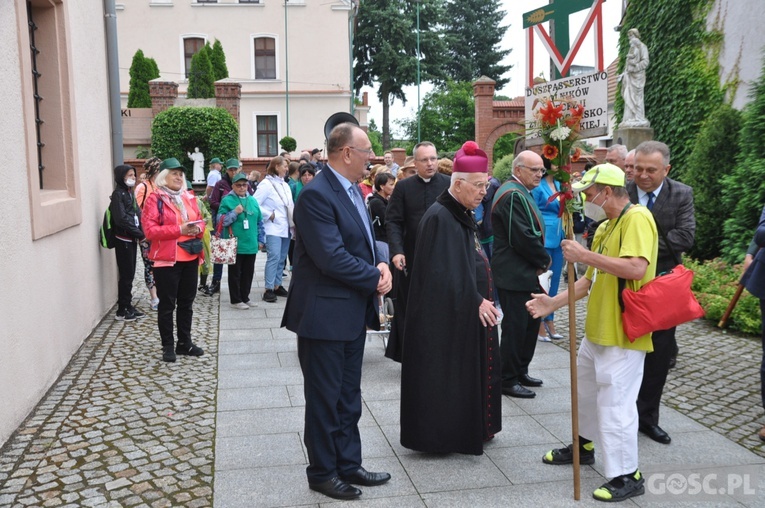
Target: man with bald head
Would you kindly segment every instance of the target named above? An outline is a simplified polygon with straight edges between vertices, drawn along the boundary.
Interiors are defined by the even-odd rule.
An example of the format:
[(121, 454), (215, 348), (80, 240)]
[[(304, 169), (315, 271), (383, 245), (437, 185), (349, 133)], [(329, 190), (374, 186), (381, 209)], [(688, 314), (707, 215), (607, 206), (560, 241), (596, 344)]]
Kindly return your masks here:
[(491, 264), (495, 284), (504, 315), (502, 320), (500, 349), (502, 362), (502, 392), (513, 397), (532, 398), (537, 394), (526, 387), (539, 387), (543, 382), (528, 375), (528, 367), (534, 355), (540, 318), (534, 318), (524, 311), (526, 302), (532, 298), (531, 293), (541, 293), (538, 276), (546, 271), (552, 261), (544, 245), (544, 224), (540, 212), (530, 191), (539, 185), (545, 170), (542, 158), (532, 151), (523, 151), (514, 159), (512, 177), (496, 191), (492, 207), (491, 217), (494, 234), (494, 249)]

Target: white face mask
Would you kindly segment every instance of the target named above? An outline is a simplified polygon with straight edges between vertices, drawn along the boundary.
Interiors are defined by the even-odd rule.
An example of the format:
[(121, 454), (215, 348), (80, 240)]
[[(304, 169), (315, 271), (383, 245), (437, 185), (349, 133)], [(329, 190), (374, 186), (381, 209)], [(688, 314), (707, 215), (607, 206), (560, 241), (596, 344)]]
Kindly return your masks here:
[(584, 203), (584, 213), (586, 217), (596, 222), (602, 221), (607, 218), (606, 212), (603, 207), (605, 201), (600, 205), (594, 204), (594, 200), (601, 194), (599, 193), (591, 200), (586, 200)]
[(132, 179), (127, 179), (126, 178), (125, 183), (128, 187), (132, 187), (135, 186), (136, 182), (136, 180), (131, 178)]

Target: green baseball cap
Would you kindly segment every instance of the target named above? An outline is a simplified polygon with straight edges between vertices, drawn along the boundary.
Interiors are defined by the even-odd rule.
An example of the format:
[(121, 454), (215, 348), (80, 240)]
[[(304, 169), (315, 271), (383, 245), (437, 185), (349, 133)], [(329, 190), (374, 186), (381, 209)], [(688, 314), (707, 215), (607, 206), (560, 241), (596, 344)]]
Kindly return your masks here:
[(210, 160), (210, 164), (223, 164), (221, 160), (218, 158), (216, 157)]
[(181, 165), (177, 158), (168, 158), (164, 159), (160, 165), (160, 171), (167, 169), (177, 169), (179, 168), (185, 170), (186, 168)]
[(617, 166), (609, 163), (605, 163), (593, 167), (587, 171), (580, 181), (571, 185), (572, 189), (576, 192), (580, 192), (595, 184), (608, 185), (614, 187), (626, 187), (626, 181), (625, 173)]
[(232, 180), (232, 184), (242, 180), (247, 180), (247, 176), (245, 174), (241, 173), (237, 173), (233, 178)]
[(226, 169), (238, 169), (240, 166), (239, 160), (235, 158), (231, 158), (226, 161), (225, 165)]

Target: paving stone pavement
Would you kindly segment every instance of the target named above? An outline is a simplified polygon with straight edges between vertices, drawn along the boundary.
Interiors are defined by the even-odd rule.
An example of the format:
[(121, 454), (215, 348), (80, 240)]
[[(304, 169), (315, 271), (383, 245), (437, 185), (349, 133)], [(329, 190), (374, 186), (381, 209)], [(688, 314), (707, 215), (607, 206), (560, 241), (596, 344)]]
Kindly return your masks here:
[[(194, 340), (207, 351), (202, 358), (180, 357), (175, 365), (161, 362), (155, 314), (148, 310), (139, 259), (134, 295), (149, 316), (140, 322), (115, 322), (113, 309), (84, 342), (63, 374), (0, 452), (0, 507), (44, 506), (85, 507), (154, 507), (261, 506), (315, 506), (328, 500), (305, 489), (303, 471), (306, 460), (300, 437), (302, 429), (302, 382), (295, 358), (293, 335), (277, 327), (283, 306), (260, 303), (259, 308), (239, 312), (227, 307), (227, 296), (195, 299)], [(397, 364), (382, 358), (379, 343), (369, 343), (365, 367), (365, 408), (361, 423), (366, 459), (395, 472), (399, 483), (368, 494), (388, 497), (357, 502), (365, 506), (508, 506), (569, 506), (570, 469), (542, 467), (539, 457), (546, 448), (566, 440), (568, 374), (561, 342), (538, 344), (535, 368), (543, 371), (546, 384), (535, 401), (506, 399), (503, 431), (482, 457), (426, 457), (403, 450), (397, 443)], [(680, 357), (669, 378), (664, 397), (664, 426), (675, 439), (668, 448), (641, 437), (641, 462), (695, 464), (720, 458), (703, 448), (710, 442), (720, 454), (750, 464), (762, 463), (743, 456), (715, 432), (765, 458), (765, 447), (754, 435), (763, 421), (759, 390), (759, 339), (720, 331), (707, 322), (699, 321), (679, 327)], [(602, 482), (602, 471), (590, 466), (582, 468), (583, 502), (587, 506), (590, 488)], [(258, 302), (264, 256), (259, 256), (253, 298)], [(582, 301), (576, 306), (579, 335), (583, 329), (585, 307)], [(559, 332), (567, 329), (567, 312), (556, 313)], [(227, 352), (219, 355), (219, 338), (225, 333)], [(268, 496), (279, 495), (296, 500), (270, 503)], [(252, 381), (253, 372), (271, 380)], [(749, 506), (765, 506), (764, 500), (745, 503)], [(698, 422), (686, 424), (681, 413)]]
[(218, 299), (199, 295), (194, 303), (193, 341), (205, 349), (205, 355), (198, 358), (180, 356), (175, 364), (163, 363), (155, 313), (149, 310), (140, 255), (134, 286), (134, 304), (148, 314), (144, 319), (132, 322), (114, 321), (116, 307), (112, 309), (81, 346), (62, 375), (27, 419), (0, 451), (0, 507), (40, 506), (87, 507), (180, 507), (199, 508), (212, 506), (212, 485), (214, 461), (215, 405), (217, 378)]

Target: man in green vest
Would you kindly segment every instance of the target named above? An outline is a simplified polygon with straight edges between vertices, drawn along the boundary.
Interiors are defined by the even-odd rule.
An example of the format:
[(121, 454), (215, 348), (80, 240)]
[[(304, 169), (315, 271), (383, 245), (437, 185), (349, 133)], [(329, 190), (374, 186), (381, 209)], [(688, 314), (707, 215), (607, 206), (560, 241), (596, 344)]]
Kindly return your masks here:
[(491, 219), (494, 232), (494, 249), (491, 266), (503, 313), (500, 348), (502, 363), (502, 393), (513, 397), (532, 398), (537, 394), (526, 387), (540, 387), (543, 381), (528, 375), (528, 367), (534, 355), (540, 318), (532, 318), (526, 310), (525, 303), (531, 299), (531, 294), (541, 292), (538, 276), (546, 271), (551, 261), (544, 244), (544, 225), (540, 212), (530, 191), (539, 185), (545, 171), (542, 158), (532, 151), (523, 151), (514, 159), (512, 177), (496, 191), (492, 207)]

